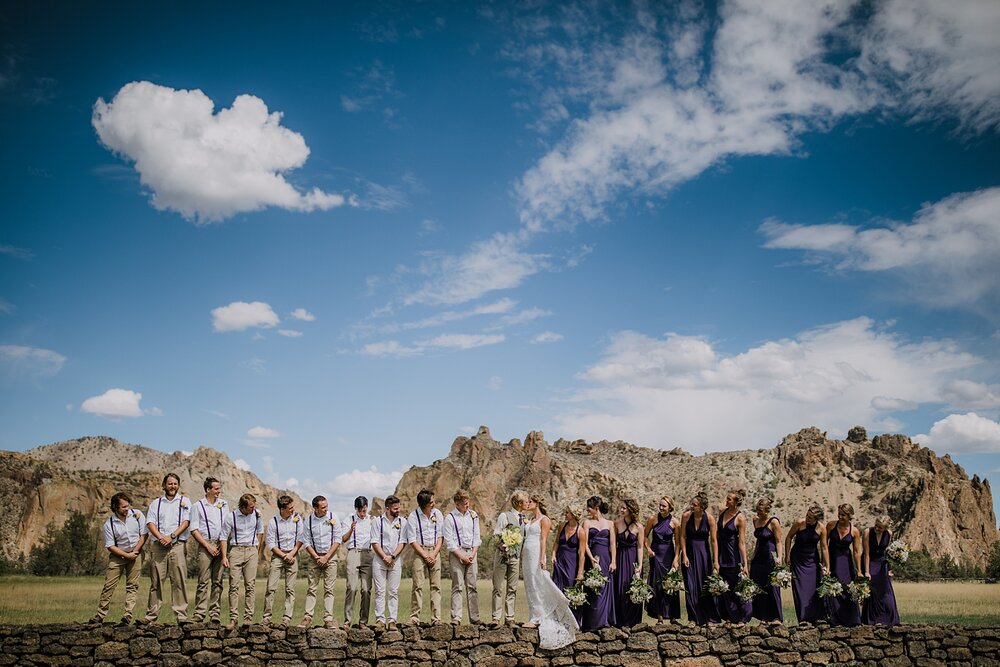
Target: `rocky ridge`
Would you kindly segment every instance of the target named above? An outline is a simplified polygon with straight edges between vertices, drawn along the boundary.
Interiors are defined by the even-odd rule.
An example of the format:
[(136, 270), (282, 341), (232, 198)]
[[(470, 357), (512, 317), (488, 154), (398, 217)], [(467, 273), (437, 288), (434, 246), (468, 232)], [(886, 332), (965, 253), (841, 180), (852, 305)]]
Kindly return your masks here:
[(946, 555), (957, 561), (984, 565), (990, 545), (999, 538), (989, 482), (967, 474), (947, 455), (940, 457), (903, 435), (879, 435), (870, 439), (861, 426), (851, 430), (847, 440), (835, 440), (813, 427), (786, 436), (775, 448), (711, 453), (696, 457), (680, 449), (662, 450), (640, 447), (620, 441), (591, 443), (561, 439), (549, 446), (541, 432), (533, 431), (524, 439), (500, 443), (484, 425), (475, 436), (455, 438), (448, 456), (427, 466), (410, 468), (398, 483), (395, 494), (408, 506), (413, 506), (420, 488), (433, 489), (443, 510), (451, 507), (450, 497), (457, 488), (469, 489), (474, 507), (484, 516), (483, 531), (488, 530), (497, 514), (505, 509), (512, 490), (519, 488), (543, 493), (549, 500), (549, 514), (558, 518), (567, 502), (579, 505), (594, 494), (609, 499), (615, 509), (624, 496), (637, 497), (646, 517), (654, 511), (662, 494), (674, 497), (679, 513), (699, 490), (707, 493), (716, 513), (729, 489), (746, 489), (747, 500), (742, 510), (751, 513), (755, 499), (768, 494), (775, 500), (772, 511), (785, 526), (803, 517), (809, 506), (819, 503), (833, 519), (839, 503), (851, 503), (857, 511), (855, 523), (862, 527), (871, 525), (876, 515), (887, 514), (893, 519), (896, 534), (915, 548), (925, 547), (936, 556)]
[(305, 503), (294, 493), (277, 489), (265, 483), (251, 472), (239, 469), (227, 455), (207, 447), (199, 447), (190, 455), (180, 452), (166, 453), (146, 447), (124, 443), (109, 437), (98, 436), (81, 438), (44, 446), (21, 453), (0, 451), (0, 501), (5, 509), (0, 516), (0, 552), (5, 558), (14, 559), (25, 553), (43, 536), (49, 523), (62, 524), (71, 509), (77, 509), (95, 524), (102, 523), (109, 513), (108, 504), (113, 493), (124, 491), (132, 497), (133, 505), (145, 511), (151, 499), (160, 496), (162, 479), (167, 472), (175, 472), (180, 477), (182, 493), (196, 501), (203, 496), (202, 482), (207, 475), (217, 477), (223, 485), (223, 497), (233, 503), (244, 493), (255, 494), (262, 516), (267, 520), (277, 512), (277, 496), (288, 493), (302, 509)]

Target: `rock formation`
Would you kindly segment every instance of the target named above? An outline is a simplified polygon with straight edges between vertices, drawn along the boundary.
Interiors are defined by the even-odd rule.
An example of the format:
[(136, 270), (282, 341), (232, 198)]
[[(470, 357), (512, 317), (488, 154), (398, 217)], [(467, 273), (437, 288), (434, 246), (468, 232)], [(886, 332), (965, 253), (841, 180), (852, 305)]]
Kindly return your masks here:
[(162, 476), (168, 472), (175, 472), (181, 478), (181, 491), (195, 501), (203, 496), (202, 482), (206, 476), (215, 476), (223, 485), (223, 496), (233, 504), (244, 493), (255, 494), (260, 512), (266, 520), (275, 514), (277, 497), (285, 492), (291, 495), (303, 510), (304, 504), (296, 494), (279, 490), (263, 482), (253, 473), (239, 469), (226, 455), (210, 448), (200, 446), (191, 456), (180, 452), (168, 453), (99, 436), (82, 438), (44, 446), (21, 453), (0, 451), (0, 501), (5, 509), (0, 515), (0, 547), (5, 558), (15, 559), (22, 554), (26, 555), (44, 534), (49, 523), (62, 524), (71, 509), (79, 510), (96, 525), (103, 522), (110, 512), (108, 503), (115, 492), (124, 491), (130, 495), (135, 506), (145, 512), (151, 499), (161, 495)]
[(560, 439), (550, 446), (539, 431), (530, 432), (522, 445), (516, 438), (505, 444), (496, 441), (484, 425), (475, 436), (455, 438), (449, 456), (424, 467), (413, 467), (401, 478), (395, 493), (406, 506), (414, 506), (418, 490), (426, 487), (436, 492), (439, 507), (447, 512), (455, 489), (468, 488), (487, 531), (496, 515), (506, 508), (510, 493), (517, 488), (541, 492), (550, 499), (550, 513), (557, 518), (568, 501), (580, 505), (589, 495), (600, 495), (611, 502), (615, 514), (622, 497), (636, 496), (646, 516), (654, 511), (662, 494), (673, 496), (679, 513), (697, 491), (706, 491), (717, 513), (729, 489), (745, 489), (747, 500), (742, 510), (752, 514), (756, 499), (767, 494), (774, 498), (773, 512), (785, 526), (803, 517), (807, 508), (815, 503), (825, 508), (828, 519), (835, 518), (837, 505), (850, 502), (857, 511), (855, 522), (860, 528), (871, 525), (876, 515), (887, 514), (893, 519), (895, 533), (915, 548), (925, 547), (936, 556), (946, 555), (957, 561), (985, 565), (988, 547), (999, 538), (989, 482), (968, 475), (946, 455), (942, 457), (901, 435), (880, 435), (870, 439), (862, 427), (852, 429), (847, 440), (833, 440), (814, 427), (787, 436), (773, 449), (708, 453), (697, 457), (677, 448), (667, 451), (639, 447), (620, 441), (590, 443)]

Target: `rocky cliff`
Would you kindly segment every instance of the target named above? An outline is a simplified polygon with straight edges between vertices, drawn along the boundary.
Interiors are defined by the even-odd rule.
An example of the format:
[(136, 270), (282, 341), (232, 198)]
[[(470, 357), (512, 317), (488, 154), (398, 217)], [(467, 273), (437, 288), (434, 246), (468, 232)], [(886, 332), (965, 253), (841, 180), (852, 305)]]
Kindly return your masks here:
[(413, 506), (420, 488), (432, 488), (443, 511), (451, 507), (450, 497), (458, 487), (470, 490), (474, 506), (484, 517), (484, 531), (507, 505), (510, 494), (516, 488), (541, 492), (550, 499), (550, 514), (557, 518), (566, 502), (580, 504), (594, 493), (610, 500), (615, 510), (623, 496), (637, 497), (646, 517), (654, 511), (661, 495), (672, 495), (681, 511), (697, 491), (706, 491), (717, 513), (729, 489), (746, 489), (745, 512), (752, 513), (755, 500), (765, 494), (774, 497), (773, 513), (786, 525), (803, 517), (808, 506), (819, 503), (833, 519), (838, 505), (847, 501), (857, 509), (856, 525), (869, 526), (877, 514), (890, 514), (897, 534), (915, 548), (926, 547), (934, 556), (947, 555), (958, 561), (985, 565), (988, 547), (999, 538), (989, 481), (971, 478), (946, 455), (942, 457), (901, 435), (882, 435), (869, 439), (863, 428), (852, 429), (847, 440), (833, 440), (814, 427), (786, 436), (775, 448), (713, 453), (695, 456), (678, 449), (668, 451), (639, 447), (620, 441), (590, 443), (560, 439), (550, 446), (537, 431), (504, 444), (495, 440), (484, 425), (474, 437), (456, 437), (448, 457), (406, 472), (395, 490), (405, 506)]
[(195, 501), (203, 496), (202, 482), (206, 476), (215, 476), (223, 485), (223, 496), (233, 504), (244, 493), (255, 494), (261, 514), (267, 519), (275, 514), (277, 497), (286, 492), (296, 500), (301, 511), (305, 506), (296, 494), (277, 489), (263, 482), (253, 473), (239, 469), (226, 455), (207, 447), (199, 447), (191, 456), (180, 452), (168, 453), (99, 436), (56, 443), (20, 453), (0, 451), (0, 501), (4, 510), (0, 515), (0, 548), (4, 557), (14, 559), (25, 553), (43, 536), (49, 522), (61, 524), (73, 508), (81, 511), (95, 524), (103, 522), (110, 512), (108, 504), (113, 493), (124, 491), (130, 495), (134, 505), (145, 512), (151, 499), (160, 496), (162, 478), (168, 472), (174, 472), (181, 478), (181, 491)]

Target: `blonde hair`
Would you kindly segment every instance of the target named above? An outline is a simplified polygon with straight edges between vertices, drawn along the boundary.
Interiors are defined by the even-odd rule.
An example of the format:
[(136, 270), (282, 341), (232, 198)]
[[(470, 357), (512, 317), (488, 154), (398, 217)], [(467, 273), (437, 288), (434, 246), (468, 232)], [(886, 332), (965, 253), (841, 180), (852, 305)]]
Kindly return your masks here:
[(456, 503), (468, 500), (470, 499), (470, 495), (467, 491), (463, 489), (458, 489), (455, 493), (452, 500)]
[(838, 508), (838, 513), (842, 513), (846, 515), (850, 519), (854, 518), (855, 511), (852, 505), (848, 503), (843, 503)]
[(817, 523), (823, 520), (825, 513), (822, 507), (818, 505), (814, 505), (808, 509), (806, 513), (807, 520), (811, 518), (815, 519)]
[(729, 491), (726, 496), (733, 495), (735, 499), (735, 503), (736, 507), (740, 507), (744, 500), (746, 495), (746, 491), (742, 489), (735, 489)]
[(672, 497), (667, 495), (663, 495), (660, 500), (668, 502), (669, 508), (669, 512), (673, 512), (675, 508), (675, 503)]
[(545, 497), (543, 495), (535, 493), (529, 496), (530, 500), (536, 503), (538, 510), (536, 513), (536, 516), (541, 515), (548, 515)]
[(765, 514), (769, 514), (771, 510), (773, 503), (773, 499), (769, 496), (765, 496), (758, 499), (755, 505), (755, 510), (759, 510), (763, 507), (763, 511)]
[(628, 511), (630, 516), (629, 525), (638, 523), (640, 519), (639, 511), (640, 512), (638, 503), (634, 498), (628, 497), (623, 499), (622, 503)]
[(886, 514), (878, 516), (875, 520), (874, 525), (877, 527), (881, 526), (883, 530), (889, 530), (891, 527), (891, 518)]
[(524, 504), (528, 497), (526, 493), (520, 490), (515, 490), (512, 494), (510, 498), (510, 503), (513, 508), (519, 508), (519, 506), (523, 507)]

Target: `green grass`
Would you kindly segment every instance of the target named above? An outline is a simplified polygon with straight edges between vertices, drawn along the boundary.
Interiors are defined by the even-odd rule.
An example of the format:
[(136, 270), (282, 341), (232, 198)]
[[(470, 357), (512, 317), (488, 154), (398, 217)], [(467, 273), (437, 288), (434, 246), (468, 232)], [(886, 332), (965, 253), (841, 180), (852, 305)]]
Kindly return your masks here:
[[(0, 576), (0, 624), (84, 622), (93, 615), (103, 582), (101, 577), (60, 577)], [(895, 582), (895, 589), (903, 623), (957, 624), (967, 626), (1000, 626), (1000, 585), (972, 583), (917, 583)], [(492, 584), (481, 580), (478, 587), (481, 619), (489, 621)], [(400, 585), (399, 620), (409, 618), (411, 581), (405, 578)], [(342, 621), (345, 583), (342, 577), (337, 580), (335, 596), (335, 618)], [(297, 581), (295, 624), (301, 620), (305, 594), (305, 576)], [(125, 588), (119, 585), (108, 619), (116, 622), (120, 617)], [(144, 577), (141, 582), (136, 614), (141, 616), (146, 606), (149, 579)], [(795, 619), (790, 590), (783, 592), (785, 623), (794, 623)], [(263, 610), (263, 597), (266, 581), (258, 579), (256, 587), (257, 599), (255, 620), (259, 620)], [(522, 587), (517, 596), (517, 620), (527, 620), (526, 600)], [(443, 615), (447, 621), (451, 586), (445, 579), (442, 583)], [(162, 622), (173, 622), (172, 614), (166, 601), (160, 616)], [(223, 622), (228, 618), (228, 586), (223, 591)], [(279, 619), (284, 597), (278, 592), (275, 608)], [(188, 579), (189, 603), (194, 603), (194, 582)], [(317, 600), (319, 614), (315, 622), (321, 622), (323, 600)], [(424, 619), (430, 619), (429, 602), (424, 602)]]

